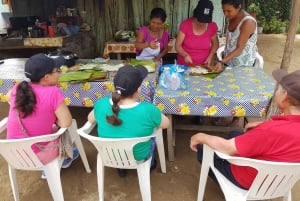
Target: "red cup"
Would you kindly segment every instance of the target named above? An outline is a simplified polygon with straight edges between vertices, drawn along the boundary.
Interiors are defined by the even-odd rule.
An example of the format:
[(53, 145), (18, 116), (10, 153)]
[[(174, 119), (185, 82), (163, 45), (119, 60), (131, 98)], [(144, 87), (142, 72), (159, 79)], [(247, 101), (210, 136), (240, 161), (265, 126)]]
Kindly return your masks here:
[(53, 26), (48, 26), (49, 37), (54, 37), (55, 35), (55, 30)]

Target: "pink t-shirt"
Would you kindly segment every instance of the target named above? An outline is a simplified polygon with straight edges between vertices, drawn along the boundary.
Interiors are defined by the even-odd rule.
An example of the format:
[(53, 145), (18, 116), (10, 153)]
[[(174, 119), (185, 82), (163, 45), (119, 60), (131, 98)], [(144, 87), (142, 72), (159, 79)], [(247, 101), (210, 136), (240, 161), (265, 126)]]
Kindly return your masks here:
[[(239, 154), (238, 156), (263, 160), (282, 162), (300, 162), (300, 140), (299, 136), (300, 124), (300, 115), (287, 115), (285, 116), (273, 116), (271, 120), (261, 124), (253, 129), (246, 132), (246, 133), (235, 138), (235, 142), (237, 150)], [(252, 183), (257, 173), (255, 169), (248, 167), (244, 167), (233, 165), (231, 165), (231, 169), (234, 176), (237, 181), (244, 187), (248, 189)]]
[[(64, 97), (60, 89), (56, 86), (44, 86), (36, 84), (30, 83), (36, 96), (36, 101), (37, 101), (34, 112), (32, 114), (21, 120), (24, 127), (26, 129), (30, 136), (39, 136), (44, 134), (48, 134), (52, 133), (52, 125), (56, 122), (56, 118), (55, 111), (64, 100)], [(17, 84), (12, 88), (11, 100), (8, 117), (7, 134), (7, 139), (13, 139), (24, 138), (26, 137), (21, 128), (18, 121), (17, 114), (16, 110), (14, 109), (15, 105), (15, 100)], [(37, 148), (33, 147), (34, 152), (38, 152)]]
[(180, 64), (188, 66), (199, 65), (203, 65), (210, 52), (211, 46), (211, 37), (215, 35), (217, 33), (218, 29), (217, 24), (214, 22), (208, 23), (207, 29), (206, 30), (203, 34), (199, 35), (194, 34), (192, 23), (193, 22), (193, 18), (188, 18), (181, 23), (179, 30), (186, 35), (185, 36), (185, 37), (182, 44), (182, 48), (191, 56), (193, 62), (194, 63), (190, 64), (185, 63), (184, 59), (185, 58), (178, 54), (177, 59), (177, 63)]

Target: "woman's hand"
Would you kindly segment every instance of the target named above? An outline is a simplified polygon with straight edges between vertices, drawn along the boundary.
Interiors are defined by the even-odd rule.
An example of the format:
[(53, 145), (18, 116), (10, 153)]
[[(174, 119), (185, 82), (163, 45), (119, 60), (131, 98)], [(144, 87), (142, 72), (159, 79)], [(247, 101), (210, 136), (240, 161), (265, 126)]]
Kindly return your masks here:
[(148, 46), (152, 49), (156, 49), (160, 47), (160, 43), (156, 40), (158, 39), (154, 40), (148, 43)]
[(218, 73), (222, 71), (223, 69), (222, 63), (221, 62), (217, 62), (216, 65), (216, 67), (213, 71), (213, 72)]
[(191, 57), (188, 53), (185, 57), (184, 55), (184, 61), (188, 64), (192, 64), (193, 62)]

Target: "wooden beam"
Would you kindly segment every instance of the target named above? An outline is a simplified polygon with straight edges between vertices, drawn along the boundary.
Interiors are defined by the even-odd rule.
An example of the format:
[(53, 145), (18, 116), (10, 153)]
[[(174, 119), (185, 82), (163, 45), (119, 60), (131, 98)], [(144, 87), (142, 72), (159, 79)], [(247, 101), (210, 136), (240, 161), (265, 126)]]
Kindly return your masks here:
[(280, 68), (286, 70), (287, 72), (290, 64), (290, 63), (294, 45), (296, 32), (298, 27), (300, 15), (300, 13), (298, 10), (300, 7), (300, 0), (293, 0), (292, 10), (292, 14), (291, 19), (289, 26), (287, 37), (284, 50), (283, 56)]
[[(284, 50), (283, 56), (280, 68), (285, 70), (288, 71), (294, 46), (296, 32), (299, 24), (300, 14), (300, 13), (298, 10), (300, 7), (300, 0), (293, 0), (292, 7), (292, 11), (291, 20), (289, 26), (287, 37)], [(270, 119), (270, 117), (278, 112), (278, 109), (275, 102), (274, 97), (270, 105), (269, 111), (267, 115), (266, 119)], [(277, 89), (277, 85), (275, 88)]]

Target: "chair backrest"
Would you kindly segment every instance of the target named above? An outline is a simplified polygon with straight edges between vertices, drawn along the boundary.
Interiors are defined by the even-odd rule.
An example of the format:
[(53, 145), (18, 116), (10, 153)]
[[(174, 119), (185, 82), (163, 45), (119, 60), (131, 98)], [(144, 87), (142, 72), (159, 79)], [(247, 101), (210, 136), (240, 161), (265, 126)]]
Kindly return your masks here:
[[(91, 129), (86, 130), (87, 126), (86, 125), (78, 130), (79, 135), (88, 140), (94, 145), (98, 152), (98, 154), (104, 165), (109, 167), (129, 169), (135, 169), (139, 163), (139, 162), (135, 160), (133, 152), (133, 147), (138, 143), (149, 141), (153, 136), (142, 137), (136, 138), (103, 138), (87, 134)], [(88, 121), (87, 124), (92, 125)], [(99, 161), (99, 156), (98, 159)]]
[[(31, 148), (33, 144), (40, 142), (44, 142), (51, 141), (56, 139), (65, 132), (66, 128), (60, 128), (56, 133), (52, 134), (34, 137), (31, 137), (19, 139), (1, 139), (0, 142), (0, 153), (5, 159), (8, 163), (11, 166), (16, 169), (27, 170), (38, 170), (42, 168), (44, 166), (36, 155)], [(7, 117), (0, 122), (0, 132), (2, 132), (6, 130), (7, 122)]]
[[(263, 57), (257, 52), (256, 51), (255, 60), (254, 67), (257, 67), (263, 69), (264, 61)], [(223, 53), (225, 49), (225, 45), (220, 46), (217, 50), (216, 53), (218, 60), (222, 60)]]
[(221, 157), (229, 161), (230, 163), (235, 164), (241, 166), (249, 166), (254, 168), (258, 170), (258, 173), (256, 177), (248, 191), (247, 195), (247, 199), (251, 200), (258, 199), (270, 199), (285, 196), (289, 193), (291, 189), (294, 185), (300, 178), (300, 163), (279, 162), (275, 162), (239, 157), (229, 156), (219, 152), (215, 152)]

